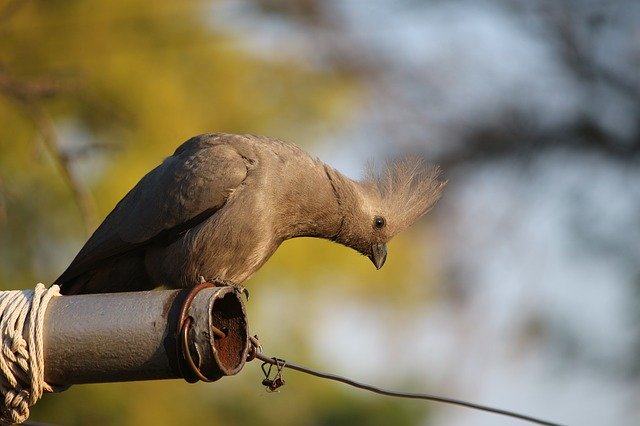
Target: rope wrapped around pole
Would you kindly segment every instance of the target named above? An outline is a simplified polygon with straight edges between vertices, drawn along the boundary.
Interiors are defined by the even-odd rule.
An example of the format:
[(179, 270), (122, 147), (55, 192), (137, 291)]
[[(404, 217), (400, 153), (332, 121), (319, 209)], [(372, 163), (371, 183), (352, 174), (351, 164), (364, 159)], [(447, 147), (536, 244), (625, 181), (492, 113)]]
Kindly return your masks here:
[(212, 381), (238, 373), (245, 364), (249, 347), (246, 313), (241, 293), (233, 287), (218, 287), (207, 282), (194, 287), (176, 290), (152, 291), (109, 294), (91, 294), (59, 297), (59, 287), (55, 285), (48, 289), (41, 283), (33, 290), (0, 291), (0, 330), (2, 337), (0, 352), (0, 425), (22, 423), (28, 419), (30, 409), (45, 392), (63, 391), (73, 384), (182, 378), (192, 383), (199, 380)]
[(60, 295), (58, 286), (53, 286), (47, 289), (43, 284), (39, 283), (34, 290), (16, 290), (0, 292), (0, 331), (2, 338), (2, 349), (0, 353), (0, 391), (2, 398), (2, 403), (0, 407), (0, 424), (6, 425), (25, 422), (29, 416), (29, 408), (37, 402), (44, 392), (52, 392), (58, 389), (47, 383), (44, 378), (44, 360), (43, 339), (44, 319), (48, 304), (51, 299)]

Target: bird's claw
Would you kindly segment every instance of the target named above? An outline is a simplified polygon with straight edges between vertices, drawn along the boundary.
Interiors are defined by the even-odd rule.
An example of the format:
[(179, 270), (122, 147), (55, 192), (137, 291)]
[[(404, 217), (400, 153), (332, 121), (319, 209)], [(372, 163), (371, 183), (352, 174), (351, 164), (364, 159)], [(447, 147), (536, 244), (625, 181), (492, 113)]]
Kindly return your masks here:
[(218, 279), (214, 279), (212, 283), (217, 287), (221, 287), (228, 286), (233, 287), (236, 292), (241, 293), (245, 295), (247, 302), (249, 299), (249, 291), (243, 286), (230, 281)]
[(234, 284), (233, 286), (236, 292), (244, 294), (245, 297), (248, 302), (249, 299), (249, 292), (247, 288), (241, 285)]
[(211, 281), (211, 283), (215, 285), (213, 286), (220, 287), (225, 287), (227, 286), (236, 287), (238, 286), (234, 283), (230, 281), (219, 279), (217, 278)]

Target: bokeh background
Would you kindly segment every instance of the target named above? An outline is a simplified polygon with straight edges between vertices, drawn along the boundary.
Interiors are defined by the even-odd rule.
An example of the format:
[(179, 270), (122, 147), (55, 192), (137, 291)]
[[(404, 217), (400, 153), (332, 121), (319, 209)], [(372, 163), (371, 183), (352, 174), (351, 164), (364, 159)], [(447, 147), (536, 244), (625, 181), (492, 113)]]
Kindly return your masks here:
[[(355, 179), (368, 162), (414, 152), (442, 165), (449, 183), (442, 201), (421, 223), (391, 242), (388, 264), (377, 272), (366, 259), (342, 247), (316, 239), (289, 240), (248, 284), (252, 294), (248, 307), (251, 330), (261, 336), (266, 353), (390, 388), (444, 394), (574, 425), (640, 424), (640, 3), (636, 1), (522, 0), (451, 1), (385, 0), (43, 1), (0, 1), (0, 284), (4, 289), (31, 288), (38, 282), (51, 283), (71, 260), (89, 234), (129, 188), (188, 137), (209, 131), (265, 134), (294, 142)], [(505, 425), (521, 423), (494, 415), (439, 404), (386, 398), (293, 372), (286, 372), (287, 385), (278, 393), (265, 393), (259, 364), (253, 361), (237, 375), (209, 385), (170, 381), (76, 386), (61, 394), (46, 395), (32, 410), (32, 420), (69, 425), (207, 424), (234, 425)]]

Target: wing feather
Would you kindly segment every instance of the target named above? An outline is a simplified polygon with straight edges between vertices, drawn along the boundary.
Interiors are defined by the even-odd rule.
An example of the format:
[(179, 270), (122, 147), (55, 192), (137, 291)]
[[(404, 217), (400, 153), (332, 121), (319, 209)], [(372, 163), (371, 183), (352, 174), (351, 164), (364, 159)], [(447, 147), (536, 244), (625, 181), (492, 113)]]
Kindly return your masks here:
[(191, 139), (179, 147), (175, 153), (141, 179), (138, 183), (116, 206), (90, 238), (69, 266), (55, 282), (61, 285), (98, 267), (106, 260), (151, 244), (168, 244), (190, 228), (201, 222), (223, 207), (229, 196), (245, 180), (247, 173), (247, 159), (240, 155), (232, 145), (225, 143), (224, 135), (203, 135)]

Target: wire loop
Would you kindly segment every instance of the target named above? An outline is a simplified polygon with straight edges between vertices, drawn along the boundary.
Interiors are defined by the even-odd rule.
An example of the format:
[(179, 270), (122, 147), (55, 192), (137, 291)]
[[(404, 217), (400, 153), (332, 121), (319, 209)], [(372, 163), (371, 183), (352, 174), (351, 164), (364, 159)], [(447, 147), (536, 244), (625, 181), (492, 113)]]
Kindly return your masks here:
[(194, 361), (189, 346), (189, 333), (193, 319), (188, 313), (191, 305), (197, 294), (203, 289), (207, 288), (216, 287), (212, 284), (204, 282), (195, 286), (189, 290), (181, 307), (178, 317), (178, 325), (176, 329), (178, 332), (176, 343), (178, 347), (177, 352), (180, 356), (180, 361), (178, 365), (181, 374), (186, 381), (190, 383), (194, 383), (198, 381), (210, 382), (215, 380), (204, 375)]
[[(262, 370), (265, 375), (265, 379), (262, 380), (262, 384), (266, 387), (267, 392), (278, 392), (277, 389), (285, 385), (285, 381), (282, 377), (282, 370), (286, 365), (286, 361), (277, 358), (273, 358), (277, 369), (275, 376), (272, 380), (270, 377), (272, 368), (274, 364), (267, 362), (263, 362), (262, 367), (261, 365)], [(268, 370), (264, 368), (268, 365)]]

